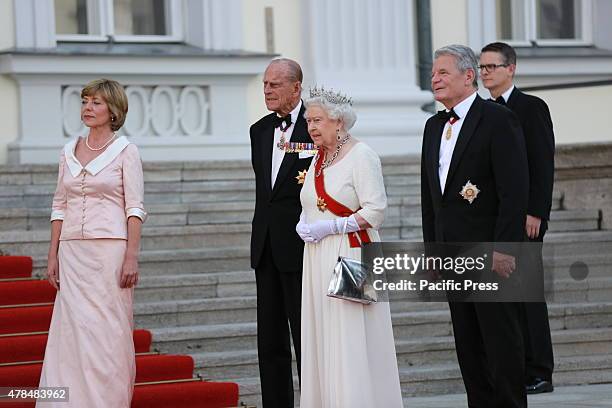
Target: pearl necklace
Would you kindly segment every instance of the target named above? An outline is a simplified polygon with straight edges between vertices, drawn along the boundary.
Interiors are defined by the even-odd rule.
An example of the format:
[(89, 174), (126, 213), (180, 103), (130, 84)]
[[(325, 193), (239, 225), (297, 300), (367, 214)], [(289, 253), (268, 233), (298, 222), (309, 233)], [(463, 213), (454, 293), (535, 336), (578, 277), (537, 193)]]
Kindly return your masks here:
[[(344, 144), (349, 140), (350, 136), (351, 135), (347, 133), (347, 134), (338, 144), (335, 151), (330, 159), (326, 160), (323, 162), (321, 167), (317, 173), (314, 176), (319, 177), (324, 169), (331, 165), (331, 164), (337, 157)], [(319, 154), (323, 153), (320, 149)]]
[(116, 132), (113, 133), (113, 134), (105, 144), (99, 148), (93, 148), (89, 145), (88, 141), (89, 135), (86, 137), (85, 144), (88, 149), (92, 151), (99, 151), (103, 149), (109, 145), (111, 141), (115, 139), (116, 135)]

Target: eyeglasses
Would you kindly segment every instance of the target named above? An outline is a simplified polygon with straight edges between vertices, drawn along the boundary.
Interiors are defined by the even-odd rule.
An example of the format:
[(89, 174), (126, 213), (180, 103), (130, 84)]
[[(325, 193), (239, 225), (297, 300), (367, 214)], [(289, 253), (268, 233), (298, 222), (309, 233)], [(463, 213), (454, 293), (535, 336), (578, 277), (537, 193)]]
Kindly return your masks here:
[(480, 65), (478, 66), (479, 70), (483, 71), (483, 70), (487, 72), (488, 73), (495, 71), (497, 68), (502, 67), (507, 67), (510, 65), (508, 64), (487, 64), (483, 65)]

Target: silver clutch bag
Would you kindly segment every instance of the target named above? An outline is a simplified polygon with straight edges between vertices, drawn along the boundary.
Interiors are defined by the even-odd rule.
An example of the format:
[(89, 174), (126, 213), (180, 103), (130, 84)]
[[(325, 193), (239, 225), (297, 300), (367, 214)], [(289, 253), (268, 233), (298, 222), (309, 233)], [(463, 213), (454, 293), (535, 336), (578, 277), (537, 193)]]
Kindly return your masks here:
[(377, 294), (369, 278), (368, 271), (362, 263), (353, 259), (339, 256), (336, 264), (329, 284), (327, 296), (365, 304), (377, 303)]
[[(367, 268), (359, 261), (346, 257), (338, 256), (338, 260), (333, 270), (328, 289), (327, 296), (365, 304), (377, 303), (377, 294), (372, 284)], [(346, 221), (343, 230), (343, 235), (346, 233)], [(340, 253), (340, 247), (338, 252)]]

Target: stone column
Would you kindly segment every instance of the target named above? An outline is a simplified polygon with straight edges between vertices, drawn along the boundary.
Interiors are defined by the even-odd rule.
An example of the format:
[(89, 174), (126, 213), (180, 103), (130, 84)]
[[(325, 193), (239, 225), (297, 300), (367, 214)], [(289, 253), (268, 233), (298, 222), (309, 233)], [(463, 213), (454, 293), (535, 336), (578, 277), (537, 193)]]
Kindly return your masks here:
[(221, 1), (213, 0), (186, 0), (186, 7), (187, 13), (185, 17), (185, 43), (210, 50), (237, 50), (242, 49), (242, 12), (243, 8), (241, 0), (225, 0)]
[(15, 24), (15, 36), (16, 48), (45, 49), (53, 48), (56, 46), (55, 35), (55, 25), (54, 0), (14, 0)]
[(308, 0), (304, 2), (305, 74), (305, 94), (308, 95), (308, 87), (313, 84), (323, 85), (327, 88), (338, 89), (352, 96), (358, 119), (352, 134), (363, 140), (383, 155), (420, 152), (423, 125), (429, 114), (421, 110), (421, 106), (433, 100), (431, 93), (422, 91), (417, 84), (414, 9), (413, 0)]

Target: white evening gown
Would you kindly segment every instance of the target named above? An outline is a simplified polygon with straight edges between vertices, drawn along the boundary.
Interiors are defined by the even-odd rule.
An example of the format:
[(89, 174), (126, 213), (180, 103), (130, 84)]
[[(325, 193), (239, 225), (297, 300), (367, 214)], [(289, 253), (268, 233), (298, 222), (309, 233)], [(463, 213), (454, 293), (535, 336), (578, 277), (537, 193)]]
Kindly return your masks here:
[[(385, 302), (368, 305), (327, 297), (328, 284), (341, 246), (341, 255), (360, 260), (360, 248), (349, 248), (347, 235), (329, 235), (316, 244), (306, 243), (304, 249), (304, 263), (302, 288), (301, 343), (302, 350), (301, 367), (301, 408), (391, 408), (402, 407), (402, 400), (389, 305)], [(386, 207), (386, 198), (380, 161), (375, 152), (360, 141), (341, 160), (324, 170), (326, 192), (337, 201), (354, 210), (361, 207), (358, 213), (374, 227), (367, 232), (372, 241), (380, 241), (377, 230), (382, 224)], [(314, 184), (314, 159), (301, 190), (301, 202), (308, 223), (323, 219), (338, 218), (328, 210), (321, 212), (316, 206), (317, 197)]]

